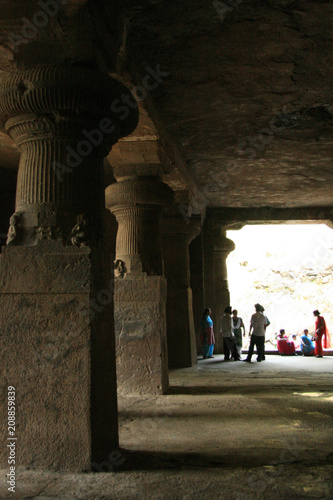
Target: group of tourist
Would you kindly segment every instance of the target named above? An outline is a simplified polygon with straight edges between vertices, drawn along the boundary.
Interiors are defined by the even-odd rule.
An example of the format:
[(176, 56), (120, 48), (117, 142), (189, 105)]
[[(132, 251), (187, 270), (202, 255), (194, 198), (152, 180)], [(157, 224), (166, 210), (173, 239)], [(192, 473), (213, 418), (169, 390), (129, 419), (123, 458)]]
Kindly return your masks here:
[[(224, 314), (221, 319), (221, 332), (223, 343), (224, 360), (227, 361), (233, 358), (236, 361), (241, 360), (242, 344), (243, 346), (242, 337), (246, 335), (245, 327), (242, 318), (238, 317), (238, 311), (229, 306), (224, 309)], [(255, 304), (255, 313), (251, 316), (249, 333), (250, 339), (250, 343), (247, 357), (242, 361), (251, 362), (252, 357), (255, 345), (257, 350), (257, 362), (265, 361), (265, 332), (270, 323), (267, 317), (264, 313), (265, 309), (261, 304)], [(316, 319), (315, 324), (315, 330), (311, 339), (309, 336), (309, 332), (306, 328), (301, 337), (299, 347), (302, 354), (306, 356), (310, 356), (314, 355), (319, 358), (323, 357), (323, 348), (329, 348), (329, 336), (325, 321), (318, 310), (312, 311)], [(201, 322), (201, 339), (203, 350), (203, 359), (213, 358), (215, 340), (213, 328), (213, 322), (211, 318), (211, 309), (205, 308)], [(277, 347), (280, 354), (285, 355), (295, 354), (297, 345), (297, 336), (294, 334), (290, 340), (286, 335), (285, 330), (281, 329), (277, 339)]]
[(325, 320), (317, 309), (313, 313), (316, 318), (314, 333), (310, 336), (308, 329), (304, 329), (304, 330), (299, 342), (295, 333), (289, 339), (285, 332), (282, 328), (277, 336), (277, 347), (280, 355), (288, 355), (297, 354), (297, 350), (299, 349), (300, 353), (306, 356), (312, 356), (314, 355), (319, 358), (323, 357), (323, 347), (326, 348), (330, 347), (329, 335)]

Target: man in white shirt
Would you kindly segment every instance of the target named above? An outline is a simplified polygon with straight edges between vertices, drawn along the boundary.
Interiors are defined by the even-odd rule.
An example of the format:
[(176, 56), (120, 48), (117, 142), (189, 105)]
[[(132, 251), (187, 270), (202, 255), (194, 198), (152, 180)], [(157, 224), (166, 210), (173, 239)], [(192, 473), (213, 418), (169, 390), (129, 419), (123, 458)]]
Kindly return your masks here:
[[(270, 324), (270, 322), (268, 318), (264, 313), (265, 310), (264, 307), (259, 304), (258, 304), (260, 307), (260, 313), (261, 311), (264, 315), (266, 321), (265, 330), (266, 331), (267, 326), (271, 325)], [(264, 361), (265, 359), (265, 338), (264, 340), (263, 355), (261, 360)]]
[[(255, 304), (256, 311), (251, 317), (250, 328), (249, 333), (251, 336), (251, 339), (247, 358), (243, 361), (247, 362), (251, 362), (251, 359), (253, 352), (255, 344), (257, 348), (257, 361), (260, 362), (264, 359), (264, 351), (265, 333), (265, 329), (267, 325), (267, 321), (265, 317), (261, 311), (263, 307), (259, 304)], [(252, 336), (251, 331), (253, 331)]]
[(227, 361), (230, 359), (230, 354), (236, 362), (241, 359), (238, 353), (235, 339), (232, 333), (232, 320), (231, 315), (232, 309), (230, 306), (225, 308), (224, 313), (221, 319), (221, 331), (223, 340), (224, 360)]

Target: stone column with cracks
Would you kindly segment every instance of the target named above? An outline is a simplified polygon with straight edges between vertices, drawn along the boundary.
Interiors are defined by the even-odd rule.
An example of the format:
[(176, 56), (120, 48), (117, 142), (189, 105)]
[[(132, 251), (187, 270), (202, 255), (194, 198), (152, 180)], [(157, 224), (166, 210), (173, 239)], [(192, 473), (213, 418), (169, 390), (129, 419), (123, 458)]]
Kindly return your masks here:
[(168, 388), (168, 369), (166, 335), (166, 281), (163, 275), (163, 266), (161, 250), (159, 220), (164, 206), (172, 203), (173, 191), (159, 179), (157, 175), (144, 175), (145, 169), (143, 165), (138, 171), (137, 167), (123, 169), (119, 168), (113, 171), (118, 182), (111, 185), (106, 189), (106, 205), (115, 216), (118, 223), (116, 246), (115, 275), (115, 312), (116, 346), (118, 389), (120, 393), (145, 394), (164, 394)]
[(197, 219), (193, 217), (187, 224), (184, 219), (180, 214), (178, 209), (178, 213), (169, 213), (164, 216), (161, 221), (164, 262), (165, 270), (165, 275), (167, 279), (167, 331), (169, 366), (171, 368), (182, 368), (194, 366), (197, 362), (196, 334), (193, 315), (193, 309), (192, 292), (190, 284), (190, 276), (189, 243), (200, 233), (201, 225), (201, 218)]
[[(71, 471), (91, 470), (93, 464), (105, 461), (118, 444), (118, 436), (113, 314), (113, 281), (103, 235), (103, 222), (105, 206), (102, 159), (119, 138), (130, 133), (137, 125), (137, 113), (128, 109), (127, 120), (121, 120), (111, 109), (112, 103), (122, 94), (131, 94), (120, 82), (94, 71), (62, 65), (37, 67), (7, 76), (1, 81), (0, 102), (0, 115), (8, 133), (17, 144), (21, 152), (17, 185), (15, 213), (11, 216), (7, 242), (0, 259), (1, 357), (0, 361), (3, 371), (3, 395), (7, 386), (14, 386), (17, 392), (17, 430), (21, 429), (17, 451), (17, 463), (21, 465)], [(5, 452), (0, 459), (7, 463)]]

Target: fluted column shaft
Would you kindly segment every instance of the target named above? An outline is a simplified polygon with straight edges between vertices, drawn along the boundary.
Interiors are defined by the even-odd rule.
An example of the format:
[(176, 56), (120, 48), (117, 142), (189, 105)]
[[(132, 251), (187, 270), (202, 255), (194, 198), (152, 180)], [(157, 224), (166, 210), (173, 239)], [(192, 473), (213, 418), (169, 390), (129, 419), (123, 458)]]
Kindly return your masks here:
[(111, 109), (112, 102), (121, 92), (130, 93), (119, 81), (91, 71), (67, 66), (47, 66), (16, 73), (2, 80), (0, 96), (0, 117), (5, 123), (7, 132), (17, 144), (21, 152), (17, 184), (15, 216), (11, 222), (11, 233), (8, 243), (18, 245), (34, 245), (41, 239), (61, 239), (66, 246), (72, 243), (72, 230), (76, 224), (79, 216), (85, 219), (86, 238), (89, 243), (96, 242), (100, 238), (104, 205), (104, 196), (102, 172), (102, 159), (121, 136), (126, 135), (129, 122), (136, 123), (137, 118), (133, 110), (128, 119), (123, 122)]
[(161, 212), (161, 207), (155, 206), (151, 207), (147, 206), (133, 206), (129, 207), (117, 207), (112, 210), (115, 215), (119, 225), (117, 242), (116, 243), (116, 256), (122, 256), (149, 255), (153, 256), (159, 253), (159, 220)]
[(163, 271), (159, 221), (163, 206), (169, 204), (172, 198), (172, 190), (156, 177), (139, 177), (132, 179), (124, 180), (108, 186), (106, 193), (106, 205), (116, 217), (118, 224), (118, 229), (116, 245), (116, 261), (122, 261), (125, 273), (145, 272), (149, 275), (162, 275)]

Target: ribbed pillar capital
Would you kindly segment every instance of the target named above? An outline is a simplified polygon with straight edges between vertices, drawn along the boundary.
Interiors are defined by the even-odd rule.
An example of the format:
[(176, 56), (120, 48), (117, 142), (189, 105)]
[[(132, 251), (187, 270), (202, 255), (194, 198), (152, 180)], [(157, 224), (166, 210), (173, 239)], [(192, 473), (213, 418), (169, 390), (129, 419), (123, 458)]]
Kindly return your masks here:
[(139, 205), (140, 206), (146, 205), (151, 206), (162, 207), (171, 204), (173, 197), (173, 192), (171, 188), (155, 177), (136, 177), (138, 178), (126, 180), (112, 184), (106, 188), (106, 206), (114, 213), (122, 207)]
[(0, 119), (5, 122), (7, 132), (17, 144), (21, 152), (17, 186), (16, 211), (12, 218), (7, 244), (35, 245), (40, 239), (62, 239), (63, 243), (76, 245), (91, 244), (99, 239), (104, 201), (102, 173), (102, 160), (117, 140), (131, 132), (137, 124), (137, 110), (129, 109), (126, 119), (116, 113), (112, 105), (120, 95), (131, 93), (119, 81), (86, 69), (66, 66), (44, 66), (16, 73), (1, 80), (0, 103)]
[(106, 188), (106, 205), (115, 216), (118, 223), (118, 228), (116, 248), (116, 261), (119, 274), (138, 272), (145, 272), (149, 275), (163, 275), (163, 270), (161, 253), (159, 221), (163, 207), (171, 204), (173, 199), (173, 191), (156, 177), (137, 177), (112, 184)]
[(226, 237), (226, 230), (223, 226), (216, 224), (214, 228), (214, 251), (218, 253), (225, 254), (227, 257), (234, 249), (235, 251), (235, 246), (234, 242)]
[(219, 290), (224, 291), (228, 291), (229, 295), (229, 286), (227, 278), (227, 258), (230, 253), (235, 249), (235, 243), (231, 240), (226, 237), (226, 232), (223, 228), (215, 235), (214, 244), (214, 261), (215, 263), (214, 268), (216, 277), (215, 284), (216, 282), (217, 295), (220, 293)]
[(217, 253), (223, 254), (227, 257), (231, 252), (235, 250), (235, 243), (231, 240), (227, 238), (226, 238), (215, 243), (214, 252)]

